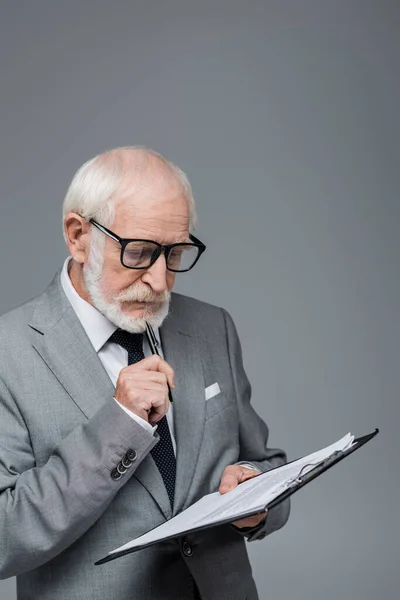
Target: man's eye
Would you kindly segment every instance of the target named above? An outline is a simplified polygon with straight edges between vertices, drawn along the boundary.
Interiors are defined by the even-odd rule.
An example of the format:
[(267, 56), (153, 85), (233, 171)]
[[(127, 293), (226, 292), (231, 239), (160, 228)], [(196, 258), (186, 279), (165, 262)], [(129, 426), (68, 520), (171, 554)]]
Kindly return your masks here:
[(174, 258), (178, 258), (181, 257), (184, 250), (185, 249), (180, 247), (178, 248), (173, 248), (170, 253), (170, 256)]
[(133, 243), (125, 248), (124, 259), (131, 264), (144, 264), (150, 262), (154, 251), (154, 246), (145, 246)]
[(135, 249), (133, 250), (129, 249), (125, 251), (125, 256), (130, 260), (141, 260), (146, 256), (142, 249)]

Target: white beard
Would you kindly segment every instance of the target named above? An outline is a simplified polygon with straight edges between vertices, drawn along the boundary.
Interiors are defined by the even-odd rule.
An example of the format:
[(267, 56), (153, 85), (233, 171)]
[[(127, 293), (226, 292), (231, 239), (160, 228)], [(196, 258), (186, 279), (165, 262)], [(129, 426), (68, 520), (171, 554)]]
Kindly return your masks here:
[[(83, 274), (87, 290), (96, 309), (109, 319), (112, 323), (123, 330), (133, 333), (142, 333), (146, 331), (146, 321), (154, 328), (159, 328), (169, 313), (170, 295), (168, 291), (162, 294), (156, 294), (150, 290), (148, 286), (140, 282), (137, 282), (119, 294), (111, 301), (107, 300), (102, 289), (102, 278), (103, 258), (101, 250), (96, 247), (96, 241), (92, 240), (88, 262), (83, 268)], [(149, 307), (144, 309), (144, 315), (141, 317), (133, 317), (125, 313), (122, 308), (122, 303), (128, 301), (146, 302), (155, 301), (160, 304), (156, 311)]]

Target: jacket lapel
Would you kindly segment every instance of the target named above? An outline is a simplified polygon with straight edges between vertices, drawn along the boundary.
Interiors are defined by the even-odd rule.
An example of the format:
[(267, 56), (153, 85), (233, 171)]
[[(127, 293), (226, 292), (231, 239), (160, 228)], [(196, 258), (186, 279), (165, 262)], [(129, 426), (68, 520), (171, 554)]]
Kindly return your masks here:
[(87, 418), (91, 418), (103, 404), (113, 396), (115, 390), (111, 381), (62, 288), (60, 280), (60, 272), (58, 272), (50, 285), (40, 298), (30, 321), (31, 333), (31, 343), (70, 396)]
[(177, 452), (175, 497), (173, 515), (186, 508), (185, 501), (187, 500), (191, 484), (193, 480), (204, 431), (205, 415), (204, 382), (203, 366), (199, 350), (202, 346), (202, 340), (198, 338), (195, 332), (190, 330), (190, 324), (181, 319), (174, 309), (174, 304), (172, 301), (171, 312), (160, 329), (164, 358), (171, 365), (175, 373), (175, 387), (172, 391), (173, 401), (173, 418)]

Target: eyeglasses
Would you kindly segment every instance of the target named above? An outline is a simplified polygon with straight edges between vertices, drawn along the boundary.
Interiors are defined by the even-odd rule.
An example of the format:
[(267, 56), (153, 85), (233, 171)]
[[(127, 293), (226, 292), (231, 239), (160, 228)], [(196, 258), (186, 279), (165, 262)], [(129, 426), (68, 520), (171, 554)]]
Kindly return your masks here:
[(146, 269), (152, 266), (159, 257), (163, 250), (165, 257), (167, 269), (174, 272), (186, 272), (193, 268), (204, 251), (206, 247), (201, 241), (191, 234), (188, 235), (192, 243), (179, 242), (169, 245), (162, 245), (152, 240), (144, 239), (138, 239), (122, 238), (110, 230), (98, 223), (93, 218), (88, 221), (106, 235), (118, 242), (121, 246), (121, 251), (120, 260), (122, 265), (127, 268), (134, 269)]

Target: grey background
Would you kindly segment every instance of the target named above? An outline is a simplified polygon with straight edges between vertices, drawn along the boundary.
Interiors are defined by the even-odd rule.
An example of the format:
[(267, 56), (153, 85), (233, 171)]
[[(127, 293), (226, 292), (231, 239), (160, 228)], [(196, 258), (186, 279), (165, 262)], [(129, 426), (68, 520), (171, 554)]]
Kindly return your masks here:
[[(261, 598), (279, 600), (320, 598), (393, 599), (399, 595), (398, 435), (399, 425), (399, 198), (399, 3), (394, 1), (226, 0), (129, 2), (102, 0), (58, 2), (3, 2), (0, 23), (1, 121), (0, 173), (1, 177), (0, 231), (1, 313), (42, 291), (66, 256), (61, 233), (61, 202), (72, 175), (82, 162), (107, 148), (128, 144), (149, 145), (183, 166), (194, 186), (200, 222), (197, 234), (209, 247), (195, 271), (179, 278), (175, 289), (229, 309), (241, 334), (247, 372), (253, 384), (254, 405), (270, 426), (271, 444), (286, 448), (291, 459), (326, 445), (349, 431), (362, 435), (379, 426), (382, 432), (370, 444), (293, 498), (291, 521), (278, 533), (248, 546)], [(15, 598), (14, 579), (0, 583), (0, 600)]]

